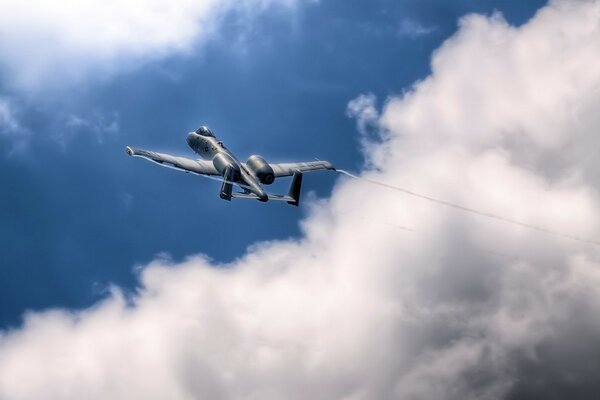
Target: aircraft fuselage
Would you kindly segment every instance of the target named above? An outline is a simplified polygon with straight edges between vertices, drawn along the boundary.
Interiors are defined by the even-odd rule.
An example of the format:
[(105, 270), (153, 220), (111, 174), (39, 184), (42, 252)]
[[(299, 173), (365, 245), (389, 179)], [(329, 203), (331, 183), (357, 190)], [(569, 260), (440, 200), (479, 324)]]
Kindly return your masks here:
[(195, 132), (188, 133), (187, 142), (190, 148), (204, 159), (208, 161), (212, 161), (216, 169), (223, 174), (226, 178), (240, 185), (243, 189), (251, 192), (257, 196), (260, 201), (268, 201), (268, 195), (261, 186), (258, 178), (239, 161), (209, 130), (204, 132), (200, 129)]

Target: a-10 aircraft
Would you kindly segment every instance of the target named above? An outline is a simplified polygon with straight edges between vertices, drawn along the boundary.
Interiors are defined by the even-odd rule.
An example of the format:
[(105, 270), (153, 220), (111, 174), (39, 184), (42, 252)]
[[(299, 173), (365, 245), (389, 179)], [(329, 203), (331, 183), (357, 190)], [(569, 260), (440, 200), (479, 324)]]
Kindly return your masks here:
[[(223, 179), (219, 195), (223, 199), (229, 201), (233, 198), (254, 199), (264, 202), (271, 200), (285, 201), (289, 204), (297, 206), (299, 203), (303, 172), (318, 170), (336, 170), (330, 162), (324, 161), (315, 161), (295, 163), (268, 163), (261, 156), (253, 155), (244, 163), (240, 162), (215, 136), (207, 126), (202, 126), (195, 131), (187, 134), (187, 144), (204, 159), (194, 160), (146, 150), (137, 149), (130, 146), (126, 146), (126, 152), (130, 155), (144, 158), (164, 166), (196, 174), (211, 176), (219, 176)], [(288, 195), (280, 195), (267, 193), (260, 184), (271, 185), (277, 177), (293, 176)], [(233, 183), (241, 188), (242, 192), (233, 192)]]

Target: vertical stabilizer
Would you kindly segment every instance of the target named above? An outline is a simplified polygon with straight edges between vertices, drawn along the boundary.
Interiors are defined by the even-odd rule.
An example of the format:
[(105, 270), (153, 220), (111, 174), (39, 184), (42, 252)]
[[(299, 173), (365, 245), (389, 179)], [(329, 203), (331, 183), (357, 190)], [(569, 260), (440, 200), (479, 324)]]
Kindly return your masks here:
[(287, 196), (294, 200), (286, 202), (291, 205), (298, 206), (299, 204), (303, 174), (298, 171), (294, 171), (293, 177), (291, 185)]

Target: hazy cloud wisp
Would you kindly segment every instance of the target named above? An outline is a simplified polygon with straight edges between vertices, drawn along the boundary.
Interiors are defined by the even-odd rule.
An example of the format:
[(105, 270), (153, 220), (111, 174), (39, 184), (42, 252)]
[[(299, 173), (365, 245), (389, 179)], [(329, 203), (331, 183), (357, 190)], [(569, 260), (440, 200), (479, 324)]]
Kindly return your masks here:
[(3, 67), (0, 71), (5, 77), (5, 84), (18, 91), (38, 91), (46, 89), (68, 88), (86, 78), (102, 78), (123, 70), (128, 70), (148, 60), (156, 60), (175, 53), (184, 53), (201, 44), (213, 34), (224, 15), (233, 10), (240, 10), (240, 16), (250, 17), (272, 6), (293, 6), (297, 0), (245, 0), (241, 1), (185, 0), (174, 2), (166, 0), (152, 0), (141, 3), (134, 0), (111, 1), (91, 0), (74, 2), (62, 0), (49, 3), (41, 0), (22, 2), (11, 0), (0, 0), (0, 61)]
[(6, 99), (0, 98), (0, 133), (7, 134), (11, 134), (19, 131), (22, 129), (14, 114), (15, 114), (14, 108), (10, 101)]

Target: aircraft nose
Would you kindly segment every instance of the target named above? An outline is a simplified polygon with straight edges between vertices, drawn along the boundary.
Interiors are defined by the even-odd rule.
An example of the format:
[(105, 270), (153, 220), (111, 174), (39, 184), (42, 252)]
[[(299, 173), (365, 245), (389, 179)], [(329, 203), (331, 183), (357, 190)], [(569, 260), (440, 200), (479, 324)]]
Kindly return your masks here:
[(197, 134), (193, 132), (192, 132), (188, 134), (186, 140), (188, 144), (190, 147), (194, 147), (195, 144), (197, 140)]

